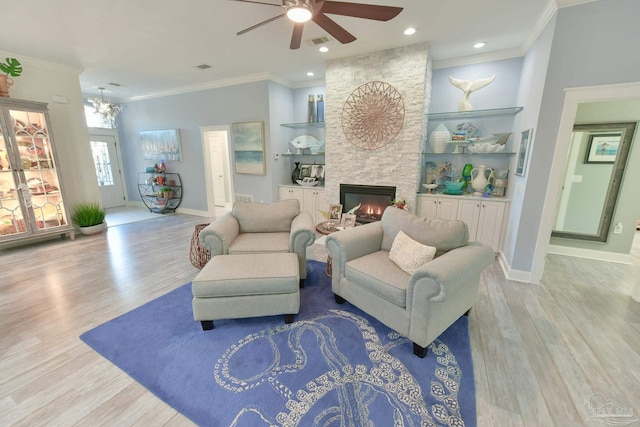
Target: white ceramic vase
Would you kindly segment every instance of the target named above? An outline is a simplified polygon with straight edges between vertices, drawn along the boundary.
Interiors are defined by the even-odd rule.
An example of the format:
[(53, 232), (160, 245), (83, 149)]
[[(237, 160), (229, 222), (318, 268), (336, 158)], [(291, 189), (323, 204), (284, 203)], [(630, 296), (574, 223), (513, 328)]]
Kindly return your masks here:
[(105, 230), (107, 229), (107, 225), (106, 221), (97, 225), (84, 227), (79, 227), (80, 230), (83, 235), (89, 236), (96, 235), (101, 233)]
[(445, 153), (447, 149), (448, 143), (451, 139), (451, 134), (445, 125), (442, 122), (430, 135), (429, 141), (431, 148), (434, 153)]

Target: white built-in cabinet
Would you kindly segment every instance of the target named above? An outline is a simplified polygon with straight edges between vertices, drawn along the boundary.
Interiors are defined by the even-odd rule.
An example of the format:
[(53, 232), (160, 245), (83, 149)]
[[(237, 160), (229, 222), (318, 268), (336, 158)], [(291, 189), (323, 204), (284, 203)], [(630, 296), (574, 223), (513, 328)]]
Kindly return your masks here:
[(469, 240), (483, 243), (492, 247), (498, 253), (502, 248), (505, 218), (509, 203), (508, 199), (489, 199), (471, 196), (454, 196), (418, 194), (417, 213), (420, 217), (446, 219), (456, 219), (464, 221), (469, 226)]
[(325, 204), (324, 198), (325, 190), (321, 187), (305, 187), (290, 185), (280, 185), (278, 188), (278, 200), (296, 199), (300, 202), (301, 210), (309, 212), (313, 218), (315, 225), (326, 220), (320, 211), (327, 211), (328, 208)]

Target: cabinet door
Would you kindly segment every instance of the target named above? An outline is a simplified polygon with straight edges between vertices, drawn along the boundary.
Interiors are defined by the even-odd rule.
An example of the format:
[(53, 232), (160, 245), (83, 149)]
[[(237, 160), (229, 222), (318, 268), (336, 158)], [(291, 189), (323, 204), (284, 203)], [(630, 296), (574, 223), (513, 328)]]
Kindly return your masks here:
[(304, 205), (303, 190), (302, 188), (296, 188), (284, 186), (280, 186), (278, 192), (279, 190), (279, 200), (295, 199), (299, 201), (300, 206), (301, 210), (304, 209)]
[(303, 210), (309, 212), (313, 218), (315, 225), (325, 220), (325, 218), (320, 214), (319, 210), (326, 210), (323, 205), (324, 203), (324, 190), (318, 189), (303, 189), (304, 197)]
[(458, 204), (457, 219), (461, 220), (467, 224), (469, 229), (469, 241), (475, 241), (477, 236), (478, 222), (480, 214), (481, 208), (481, 201), (477, 200), (460, 200)]
[(505, 208), (505, 203), (499, 202), (493, 202), (483, 201), (481, 204), (476, 241), (487, 244), (493, 248), (495, 252), (499, 252), (501, 248), (501, 242), (502, 230)]
[(457, 215), (458, 204), (458, 200), (445, 198), (438, 198), (437, 205), (437, 218), (442, 219), (452, 220), (456, 219)]
[(418, 196), (418, 216), (428, 218), (437, 218), (437, 198), (428, 196)]

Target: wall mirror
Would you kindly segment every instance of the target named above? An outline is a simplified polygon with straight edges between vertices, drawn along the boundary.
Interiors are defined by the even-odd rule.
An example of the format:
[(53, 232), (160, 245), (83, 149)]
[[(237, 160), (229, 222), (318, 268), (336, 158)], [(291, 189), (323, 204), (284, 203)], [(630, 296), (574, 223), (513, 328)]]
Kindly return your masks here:
[(552, 236), (575, 239), (606, 242), (608, 237), (614, 211), (636, 124), (634, 121), (629, 123), (610, 123), (576, 124), (573, 129), (568, 162)]

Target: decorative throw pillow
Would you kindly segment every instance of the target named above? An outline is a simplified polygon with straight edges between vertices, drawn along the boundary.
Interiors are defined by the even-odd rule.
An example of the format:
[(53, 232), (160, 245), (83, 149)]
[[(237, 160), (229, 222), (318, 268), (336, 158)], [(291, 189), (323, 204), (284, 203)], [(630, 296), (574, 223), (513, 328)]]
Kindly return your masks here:
[(431, 246), (425, 245), (414, 240), (407, 236), (403, 231), (399, 231), (394, 240), (389, 254), (389, 258), (404, 271), (411, 274), (421, 266), (434, 258), (436, 252), (436, 248)]

